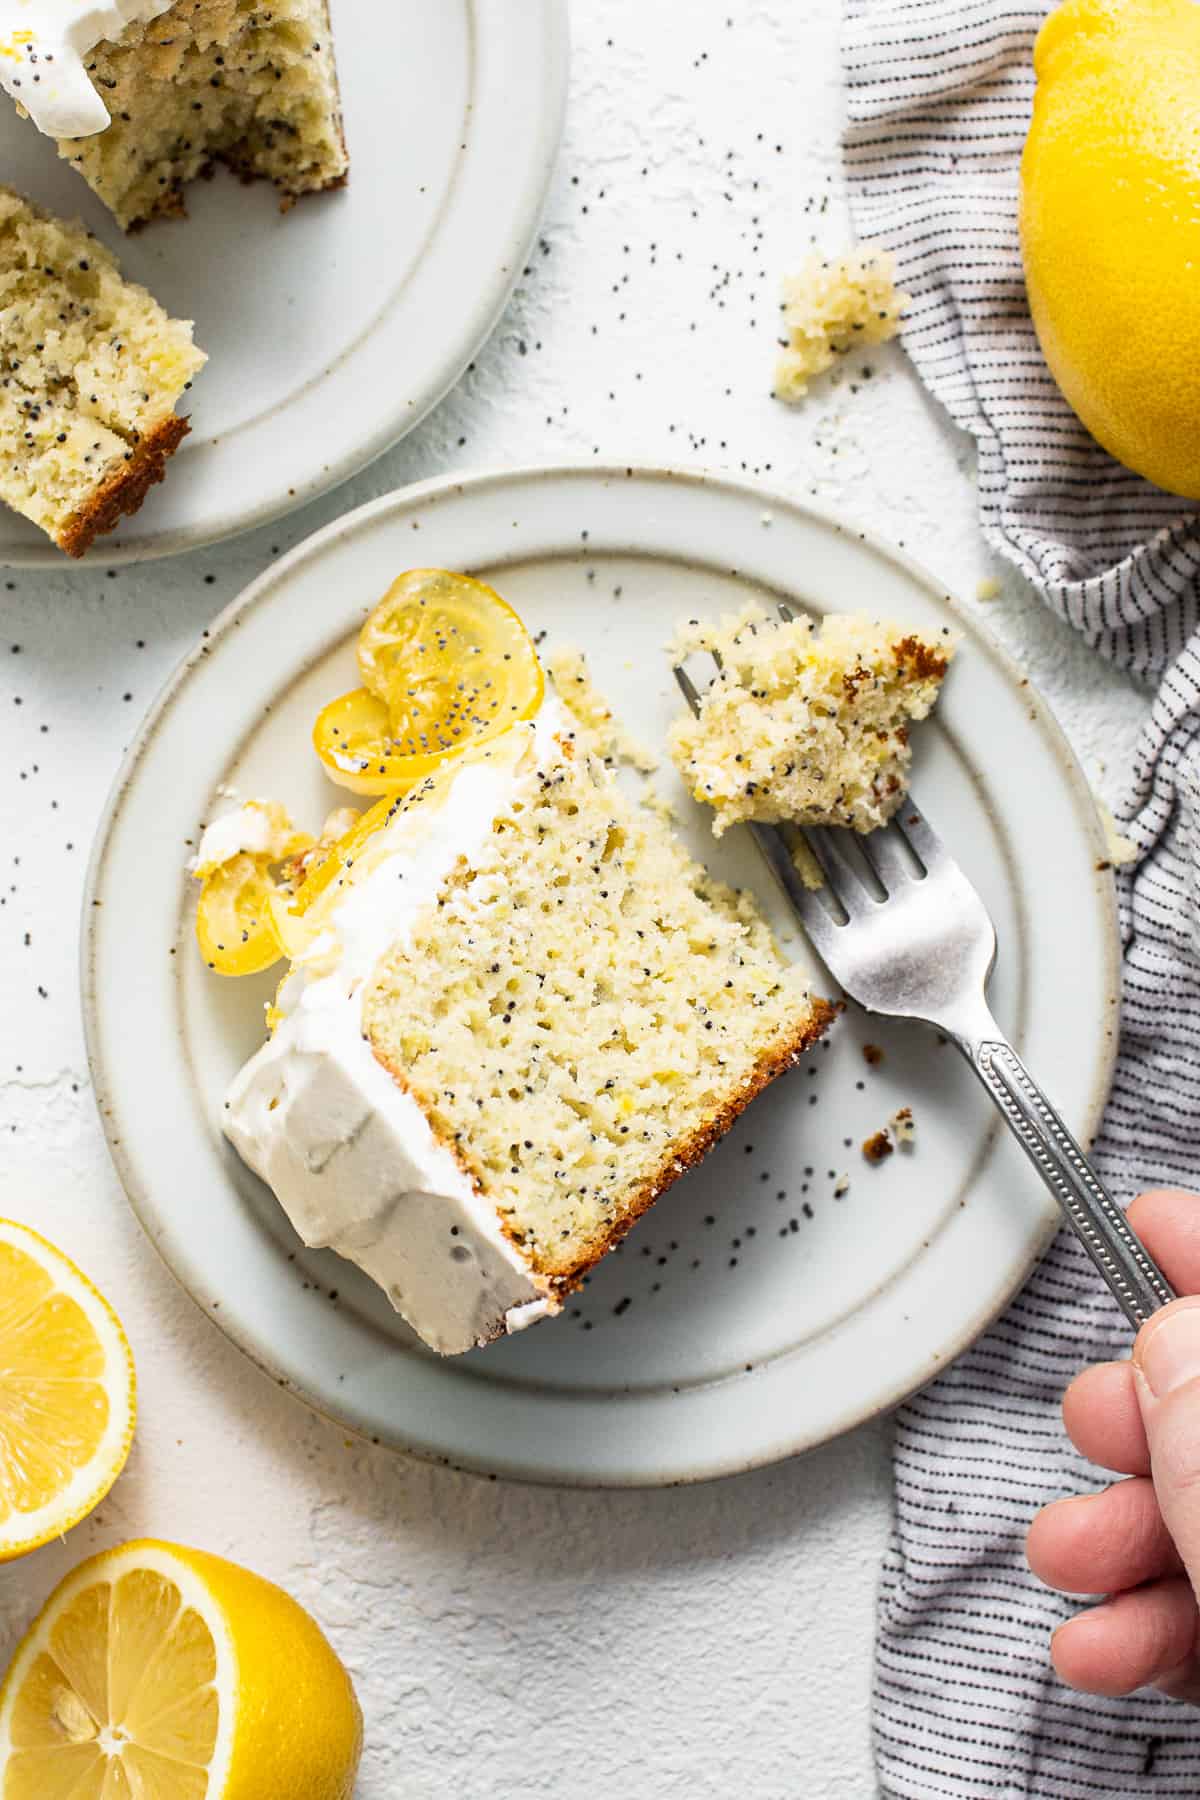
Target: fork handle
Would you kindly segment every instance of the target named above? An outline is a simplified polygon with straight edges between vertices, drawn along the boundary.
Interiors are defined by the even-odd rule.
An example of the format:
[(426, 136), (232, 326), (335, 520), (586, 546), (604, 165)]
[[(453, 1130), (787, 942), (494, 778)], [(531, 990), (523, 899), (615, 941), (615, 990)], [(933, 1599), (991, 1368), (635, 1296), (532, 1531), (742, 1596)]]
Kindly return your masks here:
[(1128, 1223), (1120, 1206), (1101, 1184), (1083, 1152), (1044, 1093), (998, 1031), (975, 1041), (955, 1040), (1040, 1175), (1135, 1331), (1163, 1306), (1176, 1298), (1175, 1292)]

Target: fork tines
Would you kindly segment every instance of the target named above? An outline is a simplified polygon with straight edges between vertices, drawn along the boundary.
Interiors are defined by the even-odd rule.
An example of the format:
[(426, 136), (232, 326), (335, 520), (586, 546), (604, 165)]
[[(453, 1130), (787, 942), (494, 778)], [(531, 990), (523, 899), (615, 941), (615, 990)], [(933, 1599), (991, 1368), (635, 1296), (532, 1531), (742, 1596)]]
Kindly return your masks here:
[[(899, 885), (921, 879), (944, 853), (943, 847), (909, 794), (893, 819), (866, 835), (839, 827), (778, 827), (750, 822), (748, 828), (755, 844), (817, 949), (824, 953), (837, 929), (873, 903), (882, 904)], [(786, 833), (792, 832), (805, 843), (823, 878), (822, 887), (807, 886), (796, 865), (794, 843)], [(675, 665), (672, 673), (694, 716), (699, 713), (702, 695), (683, 666)], [(783, 623), (796, 617), (788, 603), (779, 602), (777, 609)], [(723, 666), (719, 657), (713, 657), (719, 669)]]

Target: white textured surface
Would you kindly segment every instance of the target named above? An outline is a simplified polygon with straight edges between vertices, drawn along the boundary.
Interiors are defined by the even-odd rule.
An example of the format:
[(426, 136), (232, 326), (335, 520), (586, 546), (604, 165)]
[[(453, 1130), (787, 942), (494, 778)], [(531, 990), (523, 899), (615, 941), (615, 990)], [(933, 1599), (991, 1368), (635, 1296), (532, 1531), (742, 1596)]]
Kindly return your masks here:
[(443, 469), (544, 458), (647, 458), (754, 471), (894, 536), (968, 600), (986, 575), (1005, 581), (986, 617), (1044, 688), (1089, 769), (1115, 794), (1145, 702), (986, 560), (976, 531), (970, 447), (947, 428), (895, 350), (870, 355), (875, 377), (820, 389), (801, 413), (769, 400), (777, 278), (812, 239), (836, 247), (844, 232), (838, 153), (837, 0), (696, 0), (686, 9), (645, 6), (644, 0), (578, 0), (569, 130), (539, 245), (514, 303), (471, 375), (412, 439), (357, 482), (301, 516), (216, 552), (106, 577), (102, 550), (84, 568), (6, 581), (0, 679), (0, 1212), (39, 1226), (81, 1260), (124, 1315), (141, 1365), (141, 1425), (129, 1469), (99, 1516), (57, 1547), (7, 1571), (0, 1587), (0, 1656), (60, 1574), (91, 1549), (138, 1533), (175, 1537), (239, 1558), (286, 1585), (319, 1614), (355, 1675), (368, 1720), (360, 1800), (507, 1800), (511, 1793), (693, 1797), (736, 1784), (766, 1796), (855, 1797), (871, 1792), (867, 1715), (875, 1570), (889, 1511), (885, 1430), (874, 1427), (795, 1464), (703, 1489), (626, 1495), (527, 1490), (406, 1463), (353, 1443), (271, 1388), (174, 1287), (127, 1211), (107, 1158), (87, 1082), (77, 1007), (76, 918), (91, 830), (124, 745), (165, 674), (207, 621), (273, 554), (358, 500)]

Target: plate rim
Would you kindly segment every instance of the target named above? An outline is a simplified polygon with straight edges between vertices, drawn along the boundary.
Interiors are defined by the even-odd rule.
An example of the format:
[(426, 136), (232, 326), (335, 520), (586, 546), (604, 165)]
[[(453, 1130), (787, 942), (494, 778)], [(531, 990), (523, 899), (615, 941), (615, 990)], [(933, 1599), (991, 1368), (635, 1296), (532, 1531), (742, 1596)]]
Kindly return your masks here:
[[(566, 115), (570, 69), (569, 0), (503, 0), (528, 21), (531, 4), (539, 9), (534, 26), (544, 46), (546, 80), (537, 84), (531, 120), (529, 166), (503, 230), (505, 248), (479, 286), (468, 319), (432, 360), (414, 399), (401, 398), (390, 414), (361, 436), (332, 463), (311, 459), (317, 474), (299, 482), (285, 472), (272, 499), (206, 523), (193, 523), (123, 541), (121, 533), (132, 521), (124, 521), (110, 540), (98, 539), (87, 559), (76, 566), (123, 567), (162, 560), (206, 549), (277, 522), (322, 499), (371, 466), (421, 424), (456, 385), (492, 335), (512, 297), (535, 240), (559, 154)], [(31, 570), (68, 569), (73, 565), (49, 539), (13, 551), (0, 541), (0, 568)], [(478, 50), (480, 0), (466, 0), (473, 67)], [(367, 330), (367, 339), (386, 326), (386, 309)], [(452, 187), (461, 181), (461, 160)]]
[(337, 517), (269, 564), (220, 611), (168, 676), (122, 758), (96, 826), (84, 884), (79, 941), (81, 1000), (86, 1050), (95, 1101), (108, 1149), (131, 1210), (166, 1268), (200, 1311), (265, 1375), (338, 1427), (424, 1461), (492, 1479), (574, 1488), (656, 1488), (727, 1478), (794, 1457), (889, 1413), (940, 1374), (994, 1322), (1020, 1290), (1062, 1224), (1052, 1209), (1010, 1282), (947, 1341), (927, 1371), (889, 1386), (865, 1405), (851, 1406), (833, 1429), (793, 1431), (753, 1456), (741, 1455), (648, 1475), (596, 1472), (451, 1455), (402, 1435), (371, 1433), (336, 1410), (222, 1313), (215, 1318), (161, 1242), (153, 1202), (118, 1133), (102, 1057), (97, 982), (101, 893), (114, 831), (125, 800), (166, 714), (198, 663), (300, 565), (391, 512), (407, 510), (448, 495), (460, 496), (550, 479), (604, 483), (634, 481), (723, 490), (759, 508), (788, 510), (863, 547), (897, 567), (945, 605), (970, 636), (978, 638), (1014, 688), (1023, 687), (1037, 706), (1031, 723), (1042, 735), (1060, 768), (1085, 836), (1096, 853), (1093, 893), (1104, 916), (1104, 969), (1098, 973), (1111, 1023), (1096, 1036), (1087, 1103), (1078, 1136), (1086, 1149), (1095, 1137), (1107, 1102), (1119, 1049), (1122, 963), (1116, 886), (1094, 793), (1064, 732), (1037, 686), (1000, 642), (918, 559), (873, 531), (774, 485), (715, 469), (637, 462), (548, 462), (438, 476), (393, 490)]

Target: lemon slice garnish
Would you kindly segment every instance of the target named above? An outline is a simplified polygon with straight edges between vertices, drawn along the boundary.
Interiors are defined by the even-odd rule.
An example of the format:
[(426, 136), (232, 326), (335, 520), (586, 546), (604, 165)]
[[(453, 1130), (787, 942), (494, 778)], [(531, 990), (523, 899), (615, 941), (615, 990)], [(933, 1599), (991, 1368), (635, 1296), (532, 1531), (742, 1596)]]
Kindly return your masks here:
[(212, 868), (203, 883), (196, 914), (196, 936), (203, 959), (215, 973), (232, 977), (245, 976), (265, 970), (285, 953), (274, 928), (271, 903), (276, 891), (268, 860), (244, 852)]
[(406, 790), (473, 745), (485, 742), (538, 711), (544, 692), (544, 678), (532, 640), (515, 611), (490, 588), (468, 576), (426, 568), (401, 575), (370, 614), (360, 634), (357, 656), (363, 687), (332, 702), (317, 716), (313, 744), (328, 774), (337, 783), (363, 795)]

